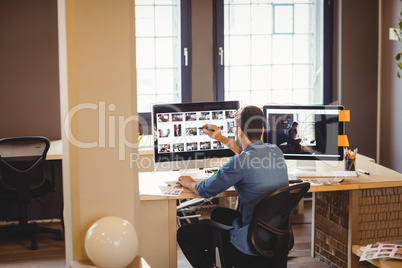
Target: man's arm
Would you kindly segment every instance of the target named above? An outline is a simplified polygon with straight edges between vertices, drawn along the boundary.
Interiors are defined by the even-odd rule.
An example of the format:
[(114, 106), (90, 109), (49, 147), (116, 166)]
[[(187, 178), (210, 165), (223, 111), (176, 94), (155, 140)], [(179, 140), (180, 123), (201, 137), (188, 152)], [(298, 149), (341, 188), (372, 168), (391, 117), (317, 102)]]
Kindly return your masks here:
[[(236, 141), (227, 137), (223, 136), (220, 130), (216, 125), (206, 124), (202, 126), (203, 130), (204, 133), (210, 137), (220, 142), (225, 145), (234, 152), (234, 153), (239, 154), (239, 148), (236, 143)], [(207, 130), (210, 129), (211, 131)]]

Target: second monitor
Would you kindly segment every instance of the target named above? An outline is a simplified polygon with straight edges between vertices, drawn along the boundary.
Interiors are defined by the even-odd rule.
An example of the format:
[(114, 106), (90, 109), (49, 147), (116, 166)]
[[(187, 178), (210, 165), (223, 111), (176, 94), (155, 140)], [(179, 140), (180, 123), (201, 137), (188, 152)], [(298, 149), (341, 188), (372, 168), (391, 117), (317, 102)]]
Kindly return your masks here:
[(343, 147), (338, 147), (338, 135), (343, 135), (343, 123), (339, 121), (339, 111), (344, 109), (343, 106), (331, 105), (297, 105), (293, 106), (275, 105), (267, 105), (262, 108), (267, 121), (267, 130), (264, 136), (265, 142), (276, 144), (282, 151), (286, 159), (305, 160), (328, 160), (341, 161), (343, 158)]

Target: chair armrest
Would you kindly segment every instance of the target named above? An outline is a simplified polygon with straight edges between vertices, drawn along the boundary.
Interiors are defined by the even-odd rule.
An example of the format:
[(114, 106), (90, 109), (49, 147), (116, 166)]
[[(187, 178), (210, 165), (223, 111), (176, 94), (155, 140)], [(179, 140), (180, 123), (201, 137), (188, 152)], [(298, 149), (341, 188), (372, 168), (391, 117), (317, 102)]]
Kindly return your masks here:
[(219, 230), (220, 231), (229, 231), (233, 229), (234, 229), (234, 227), (222, 224), (217, 222), (210, 219), (204, 219), (199, 221), (199, 223), (202, 223), (207, 224), (215, 229)]

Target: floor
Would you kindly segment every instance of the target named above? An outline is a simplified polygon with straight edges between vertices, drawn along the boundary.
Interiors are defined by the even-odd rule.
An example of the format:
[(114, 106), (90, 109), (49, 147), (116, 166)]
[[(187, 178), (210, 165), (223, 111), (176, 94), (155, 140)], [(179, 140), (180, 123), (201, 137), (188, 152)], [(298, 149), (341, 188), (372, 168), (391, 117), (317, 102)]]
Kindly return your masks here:
[[(39, 249), (34, 251), (28, 249), (30, 245), (29, 241), (21, 240), (2, 240), (0, 243), (0, 267), (13, 268), (21, 267), (28, 268), (65, 268), (65, 262), (64, 241), (56, 241), (54, 235), (50, 234), (37, 234)], [(292, 221), (295, 238), (295, 245), (289, 255), (288, 264), (289, 268), (323, 268), (328, 267), (310, 256), (311, 240), (311, 201), (304, 201), (304, 213), (293, 217)], [(191, 267), (178, 246), (178, 268), (189, 268)], [(46, 223), (46, 226), (54, 228), (61, 228), (60, 222)]]
[[(15, 268), (62, 268), (66, 268), (65, 259), (65, 252), (64, 241), (57, 241), (54, 234), (38, 234), (36, 235), (38, 246), (38, 250), (30, 250), (30, 241), (25, 239), (2, 239), (0, 243), (0, 267)], [(61, 224), (58, 220), (54, 222), (50, 222), (39, 224), (41, 226), (62, 230)], [(0, 225), (0, 232), (2, 229)]]

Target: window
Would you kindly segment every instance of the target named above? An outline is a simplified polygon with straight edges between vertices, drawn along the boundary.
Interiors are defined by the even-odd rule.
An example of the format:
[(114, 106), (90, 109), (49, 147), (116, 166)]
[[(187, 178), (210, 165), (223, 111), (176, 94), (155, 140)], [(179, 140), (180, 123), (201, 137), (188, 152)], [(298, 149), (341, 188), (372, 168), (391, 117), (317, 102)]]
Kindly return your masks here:
[(137, 67), (137, 108), (138, 112), (147, 113), (151, 112), (151, 104), (163, 102), (181, 102), (181, 64), (180, 11), (180, 0), (135, 0)]
[(243, 105), (251, 104), (261, 106), (268, 103), (299, 104), (323, 103), (323, 14), (322, 1), (308, 0), (224, 0), (224, 49), (225, 53), (224, 62), (224, 100), (241, 100)]
[[(242, 105), (251, 104), (261, 106), (266, 103), (325, 104), (332, 102), (332, 23), (333, 1), (307, 0), (205, 0), (205, 6), (214, 3), (214, 45), (215, 65), (210, 67), (214, 69), (214, 100), (242, 100)], [(165, 102), (191, 102), (192, 98), (191, 69), (192, 65), (191, 28), (191, 1), (183, 0), (135, 0), (136, 10), (137, 83), (138, 113), (149, 113), (151, 104)]]

